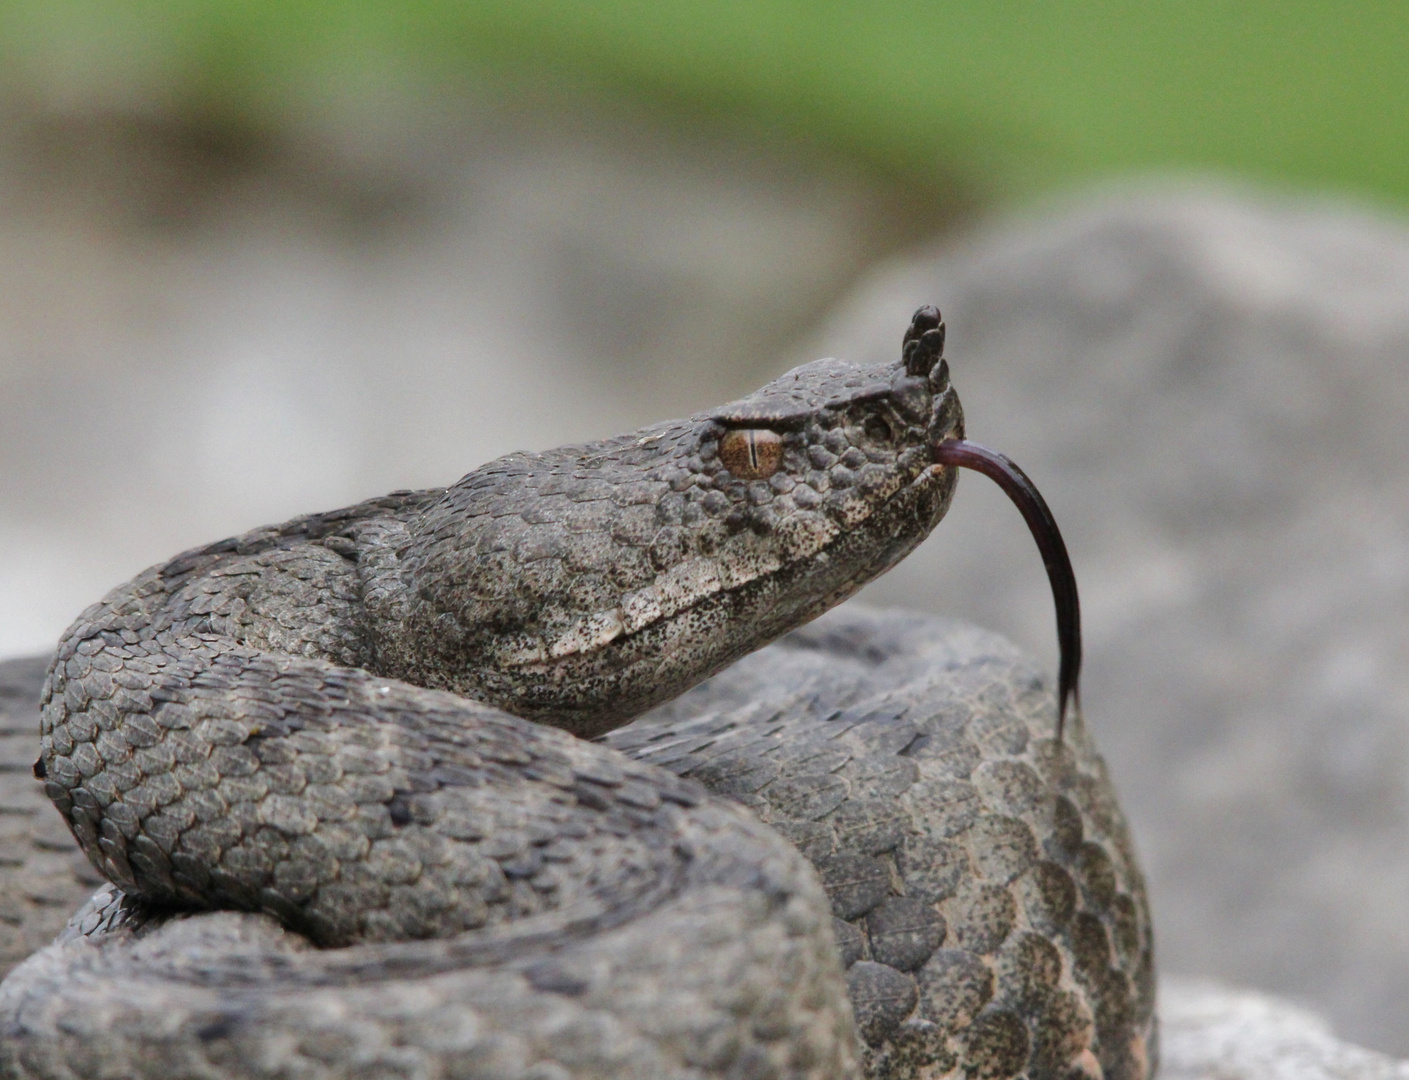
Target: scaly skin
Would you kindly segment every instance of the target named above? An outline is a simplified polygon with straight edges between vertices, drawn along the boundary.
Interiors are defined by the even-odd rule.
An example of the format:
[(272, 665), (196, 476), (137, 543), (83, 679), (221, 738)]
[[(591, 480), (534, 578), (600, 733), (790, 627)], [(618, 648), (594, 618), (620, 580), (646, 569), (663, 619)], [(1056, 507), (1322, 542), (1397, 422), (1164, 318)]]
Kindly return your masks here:
[[(830, 359), (798, 368), (740, 403), (595, 444), (499, 459), (444, 490), (404, 493), (246, 534), (155, 566), (89, 609), (63, 637), (43, 693), (41, 773), (84, 852), (109, 882), (56, 944), (15, 971), (0, 989), (0, 1067), (17, 1076), (145, 1075), (343, 1075), (370, 1066), (448, 1076), (853, 1076), (859, 1058), (824, 894), (800, 854), (744, 812), (664, 770), (579, 739), (608, 732), (836, 604), (910, 552), (948, 509), (955, 478), (933, 447), (962, 433), (962, 415), (940, 355), (944, 331), (922, 308), (900, 363), (866, 369)], [(818, 861), (839, 917), (900, 921), (848, 959), (869, 1067), (879, 1075), (1064, 1075), (1074, 1070), (1140, 1080), (1147, 1073), (1152, 1004), (1143, 891), (1119, 821), (1100, 799), (1062, 793), (1091, 782), (1087, 765), (1042, 770), (1030, 823), (946, 824), (944, 800), (930, 799), (912, 823), (956, 863), (951, 892), (921, 889), (920, 840), (863, 841), (865, 869), (888, 852), (895, 873), (854, 901), (849, 871)], [(957, 898), (986, 929), (920, 955)], [(988, 755), (1038, 752), (978, 736), (970, 772)], [(1027, 990), (980, 991), (981, 972), (995, 969)], [(829, 720), (802, 698), (787, 713), (815, 729)], [(876, 939), (920, 935), (898, 962)], [(1068, 869), (1099, 862), (1080, 897)], [(911, 1001), (887, 971), (931, 989)], [(774, 812), (782, 825), (838, 812)], [(1020, 930), (1036, 954), (1001, 952)], [(1042, 903), (1015, 907), (1025, 879)], [(849, 812), (873, 834), (859, 797)], [(909, 743), (848, 757), (915, 751)], [(422, 1031), (411, 1017), (442, 1018)]]

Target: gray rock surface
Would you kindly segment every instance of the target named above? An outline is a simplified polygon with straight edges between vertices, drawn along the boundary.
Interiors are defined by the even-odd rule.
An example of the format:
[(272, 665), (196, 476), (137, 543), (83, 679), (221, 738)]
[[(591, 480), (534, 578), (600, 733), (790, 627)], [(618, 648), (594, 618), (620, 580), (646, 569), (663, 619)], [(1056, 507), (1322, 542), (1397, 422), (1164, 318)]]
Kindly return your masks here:
[(1162, 1050), (1162, 1080), (1404, 1080), (1409, 1077), (1409, 1063), (1346, 1043), (1335, 1036), (1326, 1021), (1314, 1013), (1274, 997), (1202, 981), (1173, 978), (1161, 980)]
[[(1342, 204), (1281, 202), (1190, 189), (1102, 194), (972, 234), (966, 241), (880, 270), (803, 351), (865, 359), (893, 350), (896, 320), (922, 300), (940, 304), (950, 328), (948, 355), (969, 416), (969, 437), (1010, 453), (1042, 488), (1065, 532), (1082, 588), (1087, 634), (1086, 715), (1107, 754), (1149, 872), (1161, 967), (1294, 994), (1326, 1013), (1344, 1035), (1392, 1053), (1409, 1054), (1409, 685), (1409, 285), (1409, 229), (1393, 218)], [(1045, 657), (1053, 650), (1042, 573), (1018, 517), (995, 493), (965, 479), (943, 529), (869, 593), (871, 601), (945, 610), (996, 627)]]

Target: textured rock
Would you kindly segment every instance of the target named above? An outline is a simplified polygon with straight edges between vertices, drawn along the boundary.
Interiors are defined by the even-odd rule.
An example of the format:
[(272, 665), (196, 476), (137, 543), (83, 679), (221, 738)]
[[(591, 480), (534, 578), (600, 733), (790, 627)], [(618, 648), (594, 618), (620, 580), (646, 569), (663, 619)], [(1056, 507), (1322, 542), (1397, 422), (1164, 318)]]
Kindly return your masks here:
[[(855, 294), (803, 352), (864, 358), (887, 355), (895, 322), (921, 301), (944, 309), (955, 382), (964, 392), (970, 437), (1011, 454), (1042, 488), (1062, 524), (1080, 581), (1087, 636), (1086, 715), (1116, 775), (1151, 882), (1162, 967), (1295, 994), (1324, 1012), (1351, 1039), (1409, 1056), (1409, 938), (1404, 897), (1409, 896), (1409, 389), (1409, 233), (1402, 221), (1341, 204), (1280, 202), (1191, 189), (1108, 193), (973, 233), (964, 243), (886, 268)], [(868, 594), (871, 601), (948, 611), (1007, 632), (1042, 657), (1052, 653), (1041, 567), (1014, 512), (990, 490), (965, 480), (942, 530)]]
[(1340, 1041), (1323, 1018), (1302, 1008), (1263, 994), (1181, 979), (1163, 979), (1160, 986), (1162, 1021), (1162, 1080), (1406, 1080), (1409, 1076), (1409, 1061), (1399, 1060)]

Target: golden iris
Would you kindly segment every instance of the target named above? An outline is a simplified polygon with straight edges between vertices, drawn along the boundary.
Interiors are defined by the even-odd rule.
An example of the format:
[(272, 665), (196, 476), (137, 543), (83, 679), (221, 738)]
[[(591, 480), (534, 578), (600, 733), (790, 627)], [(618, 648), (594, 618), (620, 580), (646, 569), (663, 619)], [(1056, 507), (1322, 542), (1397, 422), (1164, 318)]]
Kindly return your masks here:
[(724, 434), (719, 444), (720, 460), (733, 476), (742, 480), (766, 479), (774, 474), (781, 466), (783, 454), (783, 439), (778, 433), (768, 429), (731, 429)]

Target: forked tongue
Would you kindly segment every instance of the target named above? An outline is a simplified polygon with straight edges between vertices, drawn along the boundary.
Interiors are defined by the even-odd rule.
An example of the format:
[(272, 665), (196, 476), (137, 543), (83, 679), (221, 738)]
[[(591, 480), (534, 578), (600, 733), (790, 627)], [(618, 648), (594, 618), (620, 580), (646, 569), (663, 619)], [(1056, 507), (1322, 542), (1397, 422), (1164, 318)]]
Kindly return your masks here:
[(1081, 635), (1079, 601), (1075, 578), (1066, 547), (1053, 515), (1039, 491), (1023, 471), (1008, 456), (962, 439), (948, 439), (934, 446), (936, 463), (973, 469), (993, 479), (1017, 506), (1037, 543), (1045, 565), (1055, 601), (1057, 630), (1060, 652), (1057, 737), (1061, 741), (1069, 703), (1079, 717), (1079, 677), (1081, 661)]

